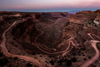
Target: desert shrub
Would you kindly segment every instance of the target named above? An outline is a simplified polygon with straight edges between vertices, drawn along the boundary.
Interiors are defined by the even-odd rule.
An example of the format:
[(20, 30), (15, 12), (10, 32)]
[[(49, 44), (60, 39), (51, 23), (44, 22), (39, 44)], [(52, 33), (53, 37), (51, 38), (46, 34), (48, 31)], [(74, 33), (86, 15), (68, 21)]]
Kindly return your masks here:
[(15, 57), (14, 60), (17, 60), (19, 58)]
[(0, 57), (4, 56), (3, 55), (0, 51)]
[(73, 62), (76, 62), (77, 60), (77, 58), (73, 57), (75, 58), (71, 58), (72, 63)]
[(49, 62), (53, 65), (54, 65), (54, 61), (52, 60)]
[(4, 59), (0, 59), (0, 65), (5, 65), (9, 62), (7, 58), (2, 58)]
[(100, 42), (96, 44), (98, 49), (100, 50)]
[(66, 64), (67, 66), (71, 66), (72, 64), (71, 60), (68, 60)]
[(27, 67), (32, 67), (33, 65), (31, 63), (27, 63)]

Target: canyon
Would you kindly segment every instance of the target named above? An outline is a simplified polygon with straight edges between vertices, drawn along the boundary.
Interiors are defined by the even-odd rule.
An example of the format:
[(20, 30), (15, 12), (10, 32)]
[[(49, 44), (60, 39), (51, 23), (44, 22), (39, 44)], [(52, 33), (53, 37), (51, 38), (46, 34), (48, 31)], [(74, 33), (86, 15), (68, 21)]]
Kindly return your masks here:
[(0, 12), (0, 62), (2, 62), (2, 64), (0, 64), (0, 66), (5, 67), (48, 67), (99, 67), (100, 65), (100, 59), (99, 55), (100, 47), (100, 10), (96, 10), (98, 11), (84, 11), (78, 12), (75, 14), (70, 14), (67, 12), (24, 12), (10, 12), (4, 11)]

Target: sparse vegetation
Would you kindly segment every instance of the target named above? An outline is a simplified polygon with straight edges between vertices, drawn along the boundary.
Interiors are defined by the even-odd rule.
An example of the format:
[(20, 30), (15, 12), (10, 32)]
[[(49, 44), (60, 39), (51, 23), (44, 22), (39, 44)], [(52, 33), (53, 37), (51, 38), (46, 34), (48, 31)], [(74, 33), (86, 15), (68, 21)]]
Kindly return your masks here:
[(14, 60), (17, 60), (19, 58), (15, 57)]
[(0, 53), (0, 57), (4, 56), (3, 55), (1, 51)]
[(54, 65), (54, 61), (52, 60), (49, 62), (53, 65)]
[(100, 50), (100, 42), (99, 42), (96, 44), (98, 49)]
[(71, 66), (72, 64), (71, 60), (68, 60), (66, 64), (67, 66)]
[(5, 65), (9, 62), (7, 58), (2, 58), (4, 59), (0, 59), (0, 65)]
[(88, 59), (84, 58), (84, 62), (85, 61)]
[(75, 58), (71, 58), (72, 63), (73, 62), (76, 62), (77, 60), (77, 58), (73, 57)]
[(32, 67), (33, 65), (31, 63), (27, 63), (26, 67), (27, 66), (28, 67)]

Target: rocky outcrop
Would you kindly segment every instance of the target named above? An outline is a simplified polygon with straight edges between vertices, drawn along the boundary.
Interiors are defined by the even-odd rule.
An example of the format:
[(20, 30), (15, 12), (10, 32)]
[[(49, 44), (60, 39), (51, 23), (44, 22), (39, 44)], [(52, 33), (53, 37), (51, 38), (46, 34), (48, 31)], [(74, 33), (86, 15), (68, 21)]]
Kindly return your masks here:
[(100, 26), (100, 15), (97, 15), (95, 19), (94, 18), (94, 23), (98, 26)]
[(94, 12), (88, 11), (84, 11), (76, 13), (76, 15), (69, 15), (68, 18), (71, 23), (75, 23), (84, 25), (89, 27), (93, 26), (97, 26), (95, 25), (99, 23), (95, 22), (94, 24), (95, 17), (96, 19), (97, 14), (92, 13)]
[(100, 14), (100, 9), (99, 9), (95, 11), (94, 10), (94, 14)]
[(67, 11), (66, 13), (56, 12), (52, 12), (50, 13), (52, 17), (60, 17), (67, 16), (68, 15)]
[(48, 17), (50, 16), (51, 17), (58, 17), (58, 18), (62, 17), (66, 17), (68, 14), (68, 12), (45, 12), (41, 14), (44, 15)]
[(80, 12), (75, 13), (77, 14), (92, 14), (94, 12), (90, 11), (82, 11)]
[(14, 19), (19, 18), (22, 16), (15, 14), (17, 15), (6, 15), (2, 17), (5, 21)]

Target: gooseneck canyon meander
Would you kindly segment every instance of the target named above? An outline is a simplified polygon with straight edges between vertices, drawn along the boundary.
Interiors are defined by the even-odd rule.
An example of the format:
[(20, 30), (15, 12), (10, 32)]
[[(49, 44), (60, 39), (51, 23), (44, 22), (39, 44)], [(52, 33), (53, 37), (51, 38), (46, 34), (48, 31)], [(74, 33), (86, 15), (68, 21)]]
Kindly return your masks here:
[[(2, 49), (4, 55), (8, 57), (18, 57), (19, 59), (23, 59), (27, 61), (31, 61), (31, 62), (36, 64), (41, 67), (46, 67), (42, 65), (44, 64), (42, 64), (38, 61), (35, 59), (31, 57), (24, 56), (18, 55), (14, 55), (9, 53), (5, 45), (6, 40), (5, 35), (5, 34), (12, 26), (16, 24), (16, 20), (3, 34), (2, 36), (3, 38), (1, 45)], [(98, 59), (99, 55), (99, 51), (96, 46), (96, 43), (99, 42), (100, 42), (100, 41), (92, 40), (91, 41), (91, 46), (95, 49), (96, 53), (95, 56), (91, 59), (87, 61), (86, 60), (86, 64), (85, 62), (81, 67), (87, 67), (91, 64), (97, 59)], [(90, 35), (89, 34), (89, 36), (90, 36)]]
[[(86, 48), (93, 47), (94, 53), (95, 54), (92, 54), (90, 59), (88, 59), (85, 61), (80, 62), (79, 67), (88, 67), (92, 64), (93, 66), (93, 62), (95, 62), (99, 57), (99, 50), (97, 44), (99, 41), (100, 43), (100, 39), (99, 32), (98, 34), (94, 32), (100, 31), (98, 30), (100, 25), (98, 25), (94, 27), (90, 25), (91, 26), (90, 27), (84, 23), (79, 19), (78, 21), (77, 18), (74, 18), (74, 19), (71, 17), (76, 17), (80, 18), (81, 15), (82, 17), (82, 19), (85, 14), (84, 15), (79, 13), (80, 14), (73, 15), (69, 15), (68, 20), (66, 23), (67, 17), (62, 17), (54, 19), (49, 18), (48, 22), (41, 21), (37, 23), (37, 20), (34, 20), (34, 22), (31, 23), (30, 19), (32, 19), (33, 21), (33, 18), (31, 17), (24, 18), (23, 23), (18, 23), (18, 21), (16, 21), (11, 24), (9, 24), (9, 27), (3, 32), (2, 37), (2, 41), (0, 45), (2, 53), (7, 57), (9, 58), (9, 57), (13, 58), (17, 57), (18, 59), (22, 59), (26, 61), (32, 62), (33, 65), (38, 65), (40, 67), (55, 67), (53, 66), (47, 66), (43, 61), (43, 63), (36, 58), (22, 54), (13, 54), (13, 53), (9, 51), (9, 47), (7, 43), (5, 42), (8, 42), (6, 35), (7, 33), (7, 36), (9, 31), (20, 32), (17, 28), (18, 24), (20, 26), (25, 26), (25, 23), (27, 28), (24, 28), (24, 33), (22, 33), (20, 37), (18, 37), (16, 36), (20, 34), (14, 34), (11, 32), (10, 32), (14, 37), (19, 38), (19, 41), (16, 40), (16, 42), (20, 42), (17, 44), (21, 43), (23, 47), (23, 51), (24, 50), (27, 52), (34, 53), (34, 50), (41, 51), (40, 53), (46, 56), (55, 56), (50, 58), (53, 59), (58, 58), (56, 62), (61, 63), (59, 64), (64, 66), (64, 64), (64, 63), (59, 62), (62, 61), (68, 62), (67, 63), (67, 65), (65, 65), (67, 67), (70, 63), (71, 65), (70, 60), (71, 60), (70, 58), (67, 60), (61, 60), (59, 61), (59, 59), (61, 56), (61, 59), (65, 57), (70, 54), (72, 55), (72, 57), (75, 56), (71, 54), (72, 53), (74, 53), (73, 49), (78, 49), (78, 51), (81, 44), (82, 48), (83, 48), (85, 44), (85, 46)], [(93, 13), (93, 17), (89, 15), (89, 16), (93, 18), (89, 19), (89, 20), (93, 19), (95, 16)], [(91, 23), (95, 24), (96, 24), (97, 21), (93, 21), (95, 22), (91, 22)], [(53, 65), (54, 65), (54, 62), (52, 61), (49, 62)], [(4, 16), (2, 17), (1, 15), (1, 20), (4, 20)], [(73, 66), (71, 67), (74, 67), (74, 63), (73, 61)], [(35, 26), (34, 27), (34, 23), (35, 21)], [(27, 44), (27, 46), (25, 45), (22, 44)], [(90, 22), (89, 21), (88, 23), (90, 24)], [(29, 48), (32, 47), (33, 49)], [(87, 57), (90, 55), (85, 56)], [(51, 40), (48, 39), (51, 38)], [(31, 40), (32, 38), (33, 40), (33, 41)], [(79, 55), (78, 52), (77, 55)], [(43, 15), (43, 17), (42, 20), (44, 17)], [(27, 23), (28, 20), (28, 25)], [(44, 24), (43, 26), (41, 25)], [(57, 39), (58, 36), (58, 41)], [(85, 53), (85, 48), (84, 51)], [(75, 62), (75, 57), (74, 60)], [(86, 19), (85, 17), (84, 19)], [(62, 28), (63, 26), (63, 30)], [(76, 50), (75, 52), (77, 52)], [(51, 23), (48, 23), (49, 22)], [(94, 31), (91, 31), (92, 30)], [(60, 39), (62, 40), (59, 40)], [(86, 47), (87, 46), (89, 47)], [(78, 60), (79, 62), (79, 59)]]

